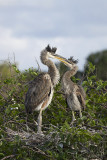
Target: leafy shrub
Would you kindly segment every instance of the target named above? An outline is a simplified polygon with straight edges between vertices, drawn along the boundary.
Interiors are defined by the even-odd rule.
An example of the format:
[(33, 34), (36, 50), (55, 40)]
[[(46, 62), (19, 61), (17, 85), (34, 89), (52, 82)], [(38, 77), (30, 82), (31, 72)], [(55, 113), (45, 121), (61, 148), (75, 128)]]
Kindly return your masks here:
[(34, 159), (40, 160), (44, 159), (48, 160), (67, 160), (72, 159), (76, 160), (91, 159), (103, 159), (106, 157), (107, 143), (107, 128), (106, 124), (107, 120), (107, 81), (97, 80), (95, 72), (95, 67), (89, 62), (85, 80), (83, 83), (83, 86), (85, 90), (87, 95), (86, 100), (86, 108), (84, 112), (83, 110), (83, 115), (82, 119), (78, 118), (72, 125), (71, 121), (72, 115), (70, 108), (67, 107), (63, 94), (60, 90), (60, 83), (56, 86), (54, 95), (53, 100), (49, 107), (43, 112), (43, 130), (46, 136), (42, 137), (37, 137), (30, 142), (29, 142), (27, 138), (21, 138), (20, 134), (15, 133), (28, 133), (26, 123), (28, 123), (29, 129), (32, 134), (36, 133), (36, 127), (34, 119), (36, 120), (38, 113), (34, 113), (34, 115), (30, 115), (27, 122), (27, 116), (25, 112), (24, 103), (24, 97), (26, 92), (28, 88), (28, 81), (33, 79), (39, 73), (32, 69), (27, 70), (23, 73), (19, 71), (15, 65), (12, 66), (15, 72), (14, 76), (8, 77), (1, 81), (0, 82), (0, 159), (11, 159), (36, 160)]

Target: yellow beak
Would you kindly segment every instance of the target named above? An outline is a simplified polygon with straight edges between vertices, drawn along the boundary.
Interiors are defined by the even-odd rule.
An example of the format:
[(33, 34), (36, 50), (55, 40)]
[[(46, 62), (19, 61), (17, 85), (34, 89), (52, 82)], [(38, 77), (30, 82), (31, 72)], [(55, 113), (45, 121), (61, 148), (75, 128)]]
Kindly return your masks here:
[(64, 63), (67, 65), (69, 64), (73, 64), (64, 58), (55, 56), (55, 58)]

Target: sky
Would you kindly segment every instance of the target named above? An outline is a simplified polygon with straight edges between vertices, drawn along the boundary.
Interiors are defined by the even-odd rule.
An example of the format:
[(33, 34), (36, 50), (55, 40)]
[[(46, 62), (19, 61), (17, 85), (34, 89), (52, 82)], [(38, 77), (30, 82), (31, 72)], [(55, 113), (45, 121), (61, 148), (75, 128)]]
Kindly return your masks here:
[(70, 56), (74, 56), (74, 59), (78, 59), (79, 61), (78, 65), (80, 70), (83, 70), (87, 58), (89, 54), (93, 53), (107, 49), (107, 0), (60, 0), (62, 1), (56, 0), (0, 0), (0, 62), (9, 58), (12, 63), (15, 56), (15, 60), (18, 64), (19, 70), (24, 70), (31, 67), (36, 68), (38, 67), (36, 60), (39, 64), (42, 70), (47, 69), (47, 67), (43, 65), (40, 61), (40, 52), (49, 44), (54, 47), (57, 47), (57, 53), (64, 57), (69, 58)]

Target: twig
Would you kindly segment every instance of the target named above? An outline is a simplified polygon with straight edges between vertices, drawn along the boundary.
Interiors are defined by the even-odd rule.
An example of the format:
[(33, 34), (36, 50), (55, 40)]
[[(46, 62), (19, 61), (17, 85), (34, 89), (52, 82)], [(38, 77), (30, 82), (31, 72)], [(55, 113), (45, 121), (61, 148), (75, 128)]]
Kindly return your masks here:
[[(46, 155), (46, 153), (39, 149), (40, 149), (34, 146), (31, 146), (29, 147), (29, 146), (23, 146), (23, 148), (26, 148), (33, 151), (33, 152), (39, 153), (46, 156), (46, 157), (51, 158), (50, 156)], [(32, 147), (32, 148), (31, 148)], [(35, 150), (36, 149), (36, 150)]]
[(35, 59), (35, 60), (38, 66), (38, 71), (42, 72), (41, 71), (41, 69), (39, 64), (36, 58)]
[(10, 155), (3, 158), (0, 160), (6, 160), (6, 159), (15, 157), (17, 154), (13, 155)]

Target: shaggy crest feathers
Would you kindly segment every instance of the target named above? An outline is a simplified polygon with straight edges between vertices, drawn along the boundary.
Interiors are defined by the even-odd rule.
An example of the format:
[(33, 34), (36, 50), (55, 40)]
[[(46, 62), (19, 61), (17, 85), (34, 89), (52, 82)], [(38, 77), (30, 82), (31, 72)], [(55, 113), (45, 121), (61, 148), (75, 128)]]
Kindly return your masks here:
[(55, 53), (57, 49), (56, 47), (52, 47), (52, 50), (51, 47), (48, 45), (46, 48), (47, 51), (50, 52), (54, 52)]
[(68, 59), (69, 61), (74, 63), (77, 64), (78, 63), (78, 59), (76, 60), (73, 59), (73, 56)]

